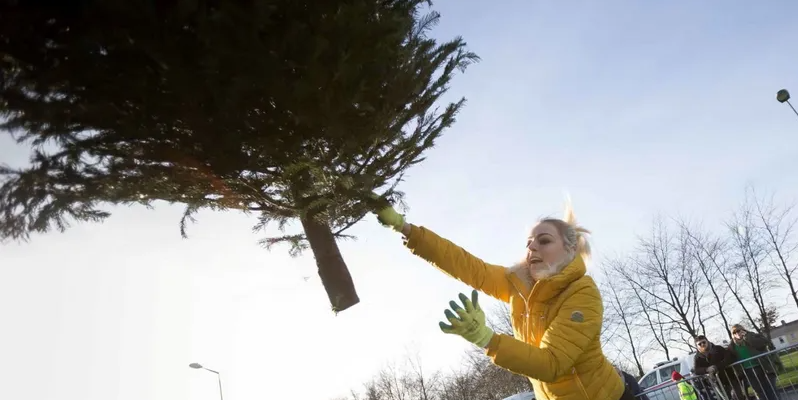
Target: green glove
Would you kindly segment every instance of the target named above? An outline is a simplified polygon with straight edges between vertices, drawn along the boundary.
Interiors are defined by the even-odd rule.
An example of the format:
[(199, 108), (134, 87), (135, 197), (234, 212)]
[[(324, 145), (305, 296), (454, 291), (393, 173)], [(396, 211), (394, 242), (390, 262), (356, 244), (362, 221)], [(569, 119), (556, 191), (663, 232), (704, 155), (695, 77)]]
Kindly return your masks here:
[[(389, 227), (398, 232), (401, 232), (405, 224), (405, 220), (404, 216), (400, 214), (385, 200), (386, 205), (385, 207), (376, 212), (377, 217), (379, 222), (384, 226)], [(376, 193), (373, 197), (377, 197)]]
[(445, 315), (451, 326), (442, 322), (439, 323), (440, 329), (445, 333), (459, 335), (468, 341), (482, 348), (486, 347), (490, 341), (494, 333), (491, 329), (486, 326), (486, 319), (485, 314), (478, 304), (478, 293), (475, 289), (472, 293), (472, 298), (470, 301), (467, 296), (461, 293), (459, 297), (465, 308), (461, 308), (455, 301), (450, 301), (450, 307), (457, 313), (457, 317), (449, 309), (445, 310)]

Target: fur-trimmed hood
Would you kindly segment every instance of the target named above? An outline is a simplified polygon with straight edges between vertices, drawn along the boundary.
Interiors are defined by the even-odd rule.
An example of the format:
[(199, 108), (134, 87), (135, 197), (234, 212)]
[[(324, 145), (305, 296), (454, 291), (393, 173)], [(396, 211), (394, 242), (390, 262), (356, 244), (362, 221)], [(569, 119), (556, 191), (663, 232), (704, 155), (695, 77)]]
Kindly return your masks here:
[[(543, 288), (539, 289), (538, 294), (534, 297), (539, 297), (543, 300), (556, 296), (572, 282), (582, 277), (586, 274), (586, 266), (584, 259), (581, 255), (576, 255), (572, 261), (559, 272), (547, 278), (541, 280)], [(507, 276), (511, 281), (515, 278), (522, 283), (527, 291), (531, 291), (536, 282), (531, 276), (528, 264), (525, 259), (506, 269)]]
[(525, 259), (506, 269), (508, 274), (517, 277), (525, 286), (528, 291), (534, 286), (535, 281), (532, 277), (530, 273), (528, 263)]

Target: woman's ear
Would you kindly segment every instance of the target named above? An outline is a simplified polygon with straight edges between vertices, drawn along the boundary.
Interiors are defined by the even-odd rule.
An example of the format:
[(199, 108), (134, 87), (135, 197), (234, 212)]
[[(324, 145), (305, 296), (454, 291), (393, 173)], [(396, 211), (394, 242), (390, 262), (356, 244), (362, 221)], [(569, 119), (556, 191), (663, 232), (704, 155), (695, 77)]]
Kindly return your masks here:
[(566, 254), (565, 261), (561, 267), (560, 266), (561, 269), (568, 265), (569, 264), (575, 259), (577, 252), (576, 247), (574, 246), (569, 246), (569, 248), (566, 248)]

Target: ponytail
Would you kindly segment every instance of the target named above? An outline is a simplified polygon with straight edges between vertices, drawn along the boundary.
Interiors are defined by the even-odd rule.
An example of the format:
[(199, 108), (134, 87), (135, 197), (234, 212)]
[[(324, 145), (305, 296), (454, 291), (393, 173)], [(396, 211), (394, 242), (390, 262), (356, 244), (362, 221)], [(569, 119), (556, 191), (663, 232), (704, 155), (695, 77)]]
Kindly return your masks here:
[(577, 223), (571, 200), (567, 195), (563, 223), (564, 221), (567, 226), (566, 232), (562, 232), (565, 240), (575, 247), (576, 253), (582, 256), (587, 261), (591, 255), (591, 248), (587, 237), (591, 232)]

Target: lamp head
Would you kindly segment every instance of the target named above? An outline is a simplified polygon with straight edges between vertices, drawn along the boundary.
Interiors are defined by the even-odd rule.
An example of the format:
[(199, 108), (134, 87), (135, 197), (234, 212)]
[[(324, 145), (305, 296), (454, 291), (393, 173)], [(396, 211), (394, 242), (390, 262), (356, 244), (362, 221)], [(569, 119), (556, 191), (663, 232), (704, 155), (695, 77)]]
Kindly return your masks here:
[(790, 98), (790, 94), (789, 94), (788, 90), (784, 89), (777, 91), (777, 97), (776, 95), (777, 100), (781, 103), (787, 102)]

